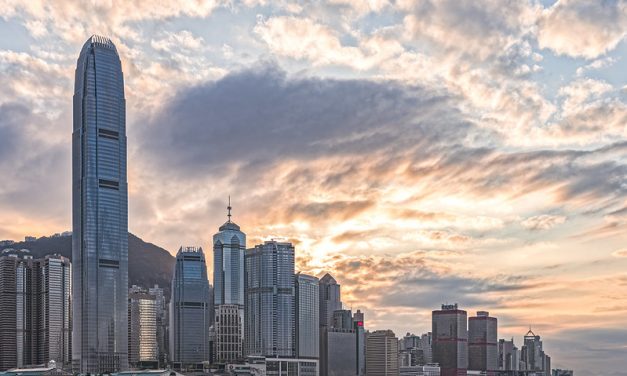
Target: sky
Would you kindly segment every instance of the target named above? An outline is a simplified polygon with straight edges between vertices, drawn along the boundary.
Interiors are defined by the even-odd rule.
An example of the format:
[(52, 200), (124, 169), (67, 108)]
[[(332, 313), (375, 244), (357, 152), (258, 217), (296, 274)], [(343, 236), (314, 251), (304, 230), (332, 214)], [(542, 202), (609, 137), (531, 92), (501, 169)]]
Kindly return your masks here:
[(430, 331), (432, 310), (455, 301), (471, 315), (485, 309), (499, 319), (499, 338), (514, 338), (518, 347), (530, 326), (541, 337), (555, 368), (574, 369), (578, 375), (627, 375), (627, 6), (626, 0), (471, 0), (191, 1), (0, 1), (0, 239), (47, 235), (71, 229), (71, 141), (74, 68), (82, 45), (92, 33), (111, 37), (120, 54), (125, 78), (128, 145), (129, 231), (174, 253), (183, 245), (199, 245), (209, 252), (213, 233), (226, 219), (227, 198), (231, 195), (234, 221), (248, 234), (248, 247), (270, 239), (286, 239), (296, 244), (297, 270), (318, 275), (329, 271), (341, 284), (345, 306), (365, 311), (367, 329), (393, 329), (397, 335)]

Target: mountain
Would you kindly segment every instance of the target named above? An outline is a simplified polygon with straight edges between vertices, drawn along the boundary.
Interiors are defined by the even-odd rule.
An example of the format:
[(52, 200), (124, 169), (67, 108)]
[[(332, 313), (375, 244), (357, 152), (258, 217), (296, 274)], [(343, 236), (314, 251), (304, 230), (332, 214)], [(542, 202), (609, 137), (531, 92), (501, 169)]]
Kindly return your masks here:
[[(169, 296), (170, 286), (175, 262), (175, 258), (166, 250), (151, 243), (148, 243), (129, 232), (128, 237), (129, 265), (129, 286), (134, 284), (144, 287), (151, 287), (156, 283), (165, 290), (166, 296)], [(30, 250), (34, 258), (39, 258), (48, 254), (56, 253), (72, 259), (72, 235), (61, 236), (42, 237), (32, 241), (17, 242), (2, 248), (8, 248), (21, 249), (25, 248)]]

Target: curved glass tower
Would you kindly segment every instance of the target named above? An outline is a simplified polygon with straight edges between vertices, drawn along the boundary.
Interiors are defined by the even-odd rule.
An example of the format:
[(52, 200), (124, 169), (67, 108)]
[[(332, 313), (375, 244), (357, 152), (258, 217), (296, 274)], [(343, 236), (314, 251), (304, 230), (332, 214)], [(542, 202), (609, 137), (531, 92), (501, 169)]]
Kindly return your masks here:
[(231, 207), (229, 199), (228, 214), (228, 221), (219, 228), (219, 232), (213, 236), (214, 256), (214, 302), (215, 306), (216, 358), (217, 362), (229, 362), (242, 357), (243, 353), (244, 318), (244, 258), (246, 243), (246, 235), (241, 231), (239, 226), (231, 221)]
[(98, 36), (92, 36), (84, 43), (77, 62), (75, 76), (73, 138), (73, 170), (72, 183), (73, 205), (73, 249), (72, 253), (73, 299), (73, 345), (72, 358), (75, 371), (83, 373), (108, 373), (126, 369), (128, 332), (127, 322), (128, 272), (127, 151), (125, 125), (125, 104), (123, 75), (117, 50), (111, 40)]

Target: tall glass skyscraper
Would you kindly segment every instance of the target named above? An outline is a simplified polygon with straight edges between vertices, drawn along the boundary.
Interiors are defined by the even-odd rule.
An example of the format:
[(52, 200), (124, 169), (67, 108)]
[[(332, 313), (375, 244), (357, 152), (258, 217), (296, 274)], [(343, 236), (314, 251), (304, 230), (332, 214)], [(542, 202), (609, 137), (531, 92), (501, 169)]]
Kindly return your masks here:
[(200, 366), (202, 362), (210, 360), (209, 331), (211, 324), (213, 305), (211, 299), (210, 287), (207, 277), (205, 258), (202, 248), (188, 247), (181, 247), (177, 254), (174, 275), (172, 283), (170, 306), (170, 358), (176, 369), (191, 369)]
[(79, 56), (75, 73), (73, 143), (73, 171), (72, 182), (73, 204), (73, 249), (72, 253), (73, 299), (73, 362), (75, 371), (83, 373), (108, 373), (127, 369), (128, 245), (127, 192), (127, 150), (125, 124), (125, 104), (123, 74), (119, 57), (115, 46), (109, 39), (93, 35), (84, 44)]
[(295, 332), (294, 256), (294, 246), (290, 243), (268, 241), (249, 250), (245, 254), (246, 278), (245, 337), (246, 355), (273, 357), (294, 357), (296, 353)]
[(239, 226), (231, 221), (231, 207), (229, 199), (228, 212), (228, 220), (219, 228), (219, 232), (213, 236), (214, 258), (214, 289), (216, 348), (216, 362), (228, 362), (242, 357), (243, 353), (244, 317), (244, 257), (246, 245), (246, 235), (241, 231)]
[(295, 277), (296, 307), (296, 312), (295, 316), (296, 322), (296, 335), (297, 355), (301, 358), (319, 358), (319, 279), (316, 277), (299, 273)]

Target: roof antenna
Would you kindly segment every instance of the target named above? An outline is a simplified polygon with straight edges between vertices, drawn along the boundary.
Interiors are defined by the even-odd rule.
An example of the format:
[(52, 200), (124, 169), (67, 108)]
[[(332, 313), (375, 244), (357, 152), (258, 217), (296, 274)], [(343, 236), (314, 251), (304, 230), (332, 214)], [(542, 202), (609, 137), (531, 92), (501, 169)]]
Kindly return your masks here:
[(231, 208), (232, 210), (230, 196), (229, 194), (228, 199), (228, 204), (227, 208), (228, 212), (227, 217), (228, 215), (228, 221), (230, 224), (231, 220)]

